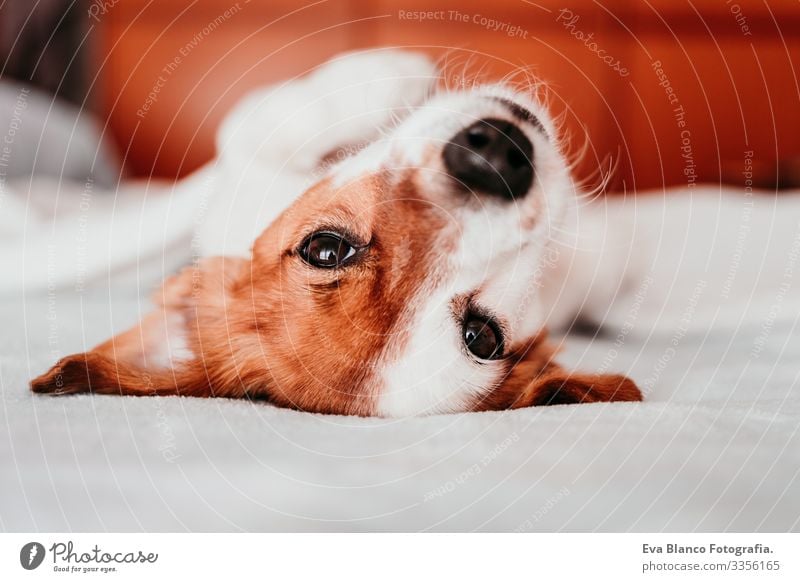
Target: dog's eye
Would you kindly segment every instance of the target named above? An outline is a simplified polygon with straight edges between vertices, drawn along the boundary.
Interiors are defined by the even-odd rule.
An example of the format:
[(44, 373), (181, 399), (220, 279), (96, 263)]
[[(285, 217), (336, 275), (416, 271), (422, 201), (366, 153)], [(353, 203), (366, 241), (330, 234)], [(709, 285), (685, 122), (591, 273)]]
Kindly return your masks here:
[(315, 267), (322, 268), (335, 268), (341, 266), (344, 262), (355, 254), (355, 248), (339, 235), (332, 233), (324, 232), (311, 235), (302, 245), (300, 254), (307, 263)]
[(502, 358), (503, 352), (503, 339), (501, 331), (495, 322), (488, 318), (479, 315), (469, 314), (464, 323), (463, 330), (464, 342), (470, 352), (480, 359), (489, 360)]

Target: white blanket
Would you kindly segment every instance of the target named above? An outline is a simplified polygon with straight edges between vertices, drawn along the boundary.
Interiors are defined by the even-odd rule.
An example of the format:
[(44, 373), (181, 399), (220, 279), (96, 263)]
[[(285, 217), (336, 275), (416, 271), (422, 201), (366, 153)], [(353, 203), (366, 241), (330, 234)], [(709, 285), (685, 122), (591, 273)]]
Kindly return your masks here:
[[(26, 388), (27, 379), (47, 369), (59, 355), (83, 350), (131, 324), (149, 307), (124, 295), (67, 297), (62, 294), (7, 302), (2, 307), (0, 439), (0, 530), (152, 531), (216, 530), (305, 530), (746, 531), (800, 530), (800, 400), (797, 395), (799, 344), (786, 342), (789, 329), (773, 328), (754, 358), (753, 344), (761, 329), (685, 338), (674, 356), (662, 365), (665, 338), (630, 338), (616, 356), (615, 367), (652, 388), (644, 404), (596, 404), (391, 420), (327, 416), (277, 409), (265, 403), (217, 399), (145, 398), (82, 395), (58, 398), (32, 395)], [(570, 337), (564, 361), (586, 370), (602, 365), (613, 345), (611, 340)]]

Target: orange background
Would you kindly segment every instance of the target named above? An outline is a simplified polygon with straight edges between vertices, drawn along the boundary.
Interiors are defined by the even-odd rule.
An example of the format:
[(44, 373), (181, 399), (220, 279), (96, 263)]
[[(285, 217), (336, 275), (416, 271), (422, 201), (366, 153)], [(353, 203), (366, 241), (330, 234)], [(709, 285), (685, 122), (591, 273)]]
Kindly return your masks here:
[[(251, 88), (305, 72), (340, 51), (379, 46), (411, 47), (438, 56), (447, 55), (454, 76), (468, 60), (472, 68), (498, 77), (524, 65), (548, 84), (554, 113), (564, 113), (564, 128), (578, 176), (595, 185), (610, 156), (615, 166), (610, 188), (628, 190), (687, 183), (687, 160), (681, 156), (682, 132), (688, 130), (697, 181), (742, 183), (745, 152), (753, 151), (757, 181), (765, 185), (792, 181), (793, 158), (800, 158), (800, 87), (793, 63), (800, 57), (800, 5), (794, 0), (731, 3), (658, 0), (606, 3), (576, 0), (567, 4), (578, 18), (570, 32), (558, 18), (563, 2), (511, 0), (449, 2), (438, 0), (328, 0), (304, 7), (288, 0), (255, 1), (207, 0), (126, 0), (107, 4), (94, 22), (95, 99), (119, 148), (134, 174), (174, 177), (186, 174), (213, 156), (215, 130), (231, 105)], [(685, 113), (685, 128), (678, 127), (673, 108), (651, 64), (659, 60)], [(469, 20), (421, 21), (401, 18), (399, 11), (457, 10)], [(577, 30), (592, 35), (598, 46), (630, 72), (622, 77), (573, 34)], [(473, 22), (475, 14), (520, 27), (525, 34), (512, 37)], [(157, 99), (143, 116), (136, 115), (162, 76)], [(203, 35), (203, 28), (222, 15), (213, 32)], [(164, 68), (178, 56), (181, 62), (165, 75)], [(180, 50), (201, 36), (184, 57)]]

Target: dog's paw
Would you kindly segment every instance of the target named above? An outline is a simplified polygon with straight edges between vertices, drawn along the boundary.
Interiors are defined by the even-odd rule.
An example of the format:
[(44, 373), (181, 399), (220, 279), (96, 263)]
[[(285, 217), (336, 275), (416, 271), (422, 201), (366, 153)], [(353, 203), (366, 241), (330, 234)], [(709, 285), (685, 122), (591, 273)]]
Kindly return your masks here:
[(328, 93), (340, 116), (348, 116), (365, 108), (369, 110), (401, 109), (407, 106), (416, 106), (423, 102), (438, 80), (438, 73), (434, 62), (422, 53), (392, 49), (346, 53), (333, 59), (323, 66), (309, 79), (320, 94)]
[(408, 109), (423, 102), (438, 80), (438, 73), (432, 60), (420, 53), (395, 50), (375, 50), (343, 54), (333, 58), (305, 77), (279, 83), (249, 94), (231, 111), (222, 124), (217, 140), (219, 153), (235, 167), (252, 163), (253, 158), (270, 167), (286, 167), (305, 172), (316, 167), (325, 156), (340, 147), (367, 142), (376, 138), (380, 129), (395, 118), (404, 116)]

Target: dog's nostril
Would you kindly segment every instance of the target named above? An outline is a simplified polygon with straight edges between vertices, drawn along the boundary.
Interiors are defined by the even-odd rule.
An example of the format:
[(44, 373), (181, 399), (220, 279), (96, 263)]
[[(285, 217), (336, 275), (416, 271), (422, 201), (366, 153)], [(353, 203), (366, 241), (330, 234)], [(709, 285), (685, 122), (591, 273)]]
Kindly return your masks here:
[(532, 184), (534, 170), (532, 165), (533, 153), (533, 145), (520, 128), (511, 122), (489, 118), (477, 121), (454, 136), (443, 149), (443, 161), (446, 169), (462, 188), (509, 199), (517, 198), (526, 194)]
[(490, 141), (490, 137), (486, 134), (485, 127), (481, 126), (471, 126), (468, 131), (467, 140), (470, 145), (476, 148), (481, 148), (486, 146)]
[(520, 149), (516, 148), (513, 148), (508, 152), (507, 159), (513, 168), (519, 168), (523, 166), (528, 163), (524, 153)]

